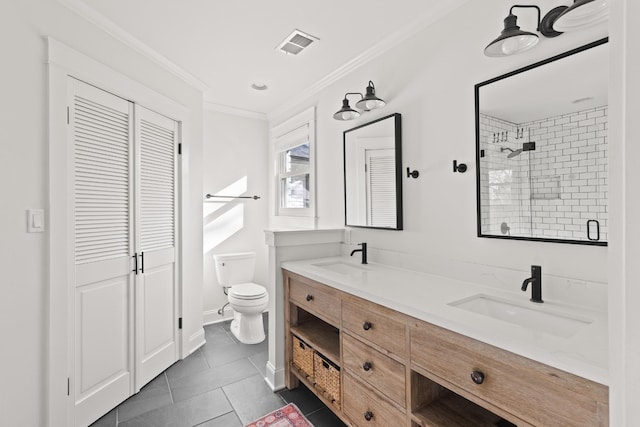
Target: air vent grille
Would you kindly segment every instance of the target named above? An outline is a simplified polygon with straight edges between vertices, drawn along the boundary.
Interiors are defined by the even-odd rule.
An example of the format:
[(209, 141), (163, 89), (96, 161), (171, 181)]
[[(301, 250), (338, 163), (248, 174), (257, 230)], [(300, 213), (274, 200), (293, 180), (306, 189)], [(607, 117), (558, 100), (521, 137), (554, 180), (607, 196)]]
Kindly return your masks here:
[(286, 43), (285, 45), (281, 47), (281, 50), (288, 54), (291, 54), (296, 55), (302, 51), (304, 47), (301, 47), (295, 44), (291, 43)]
[(300, 46), (304, 48), (311, 44), (313, 40), (300, 34), (296, 34), (290, 39), (290, 43)]
[(300, 31), (296, 29), (288, 36), (285, 39), (277, 48), (279, 50), (287, 54), (291, 54), (296, 55), (309, 46), (315, 41), (319, 40), (319, 39), (306, 33)]

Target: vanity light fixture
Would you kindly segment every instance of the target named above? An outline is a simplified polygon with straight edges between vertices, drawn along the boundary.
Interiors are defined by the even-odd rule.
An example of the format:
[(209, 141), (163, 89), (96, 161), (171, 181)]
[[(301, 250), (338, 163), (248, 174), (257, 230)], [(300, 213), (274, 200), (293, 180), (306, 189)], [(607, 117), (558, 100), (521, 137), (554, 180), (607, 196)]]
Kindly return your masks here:
[(342, 121), (346, 121), (354, 119), (360, 116), (360, 112), (357, 111), (351, 108), (347, 97), (350, 95), (358, 95), (362, 98), (362, 94), (358, 93), (346, 93), (342, 102), (342, 108), (333, 115), (334, 119)]
[(334, 119), (342, 121), (352, 120), (360, 116), (360, 112), (351, 108), (348, 99), (348, 95), (358, 95), (361, 99), (354, 105), (359, 109), (366, 111), (384, 107), (386, 105), (385, 101), (379, 98), (375, 94), (375, 87), (373, 82), (370, 80), (366, 89), (366, 95), (362, 95), (362, 93), (346, 93), (342, 102), (342, 108), (333, 115)]
[(589, 25), (594, 25), (607, 20), (609, 11), (608, 8), (608, 0), (574, 0), (574, 4), (566, 9), (557, 17), (553, 23), (554, 30), (566, 32)]
[(368, 85), (366, 88), (366, 94), (361, 100), (356, 103), (356, 107), (365, 111), (369, 111), (375, 109), (383, 107), (386, 105), (385, 101), (379, 98), (375, 94), (375, 87), (373, 82), (369, 81)]
[(539, 39), (537, 34), (521, 30), (517, 23), (517, 16), (512, 13), (515, 8), (534, 8), (537, 12), (537, 31), (546, 37), (556, 37), (562, 33), (553, 30), (551, 16), (558, 16), (565, 7), (556, 8), (549, 12), (541, 21), (541, 12), (539, 7), (534, 5), (514, 5), (509, 9), (509, 14), (504, 20), (504, 29), (499, 36), (488, 45), (484, 51), (486, 56), (493, 57), (499, 57), (511, 55), (523, 52), (532, 48), (538, 43)]
[(574, 4), (570, 6), (559, 6), (552, 9), (542, 18), (540, 8), (534, 5), (515, 5), (510, 8), (509, 14), (504, 20), (504, 29), (499, 36), (488, 45), (484, 51), (486, 56), (493, 57), (502, 57), (520, 53), (533, 48), (539, 41), (538, 34), (521, 30), (517, 23), (517, 16), (512, 13), (515, 8), (536, 8), (538, 25), (536, 29), (539, 33), (548, 38), (556, 37), (567, 31), (602, 22), (608, 18), (608, 0), (574, 0)]

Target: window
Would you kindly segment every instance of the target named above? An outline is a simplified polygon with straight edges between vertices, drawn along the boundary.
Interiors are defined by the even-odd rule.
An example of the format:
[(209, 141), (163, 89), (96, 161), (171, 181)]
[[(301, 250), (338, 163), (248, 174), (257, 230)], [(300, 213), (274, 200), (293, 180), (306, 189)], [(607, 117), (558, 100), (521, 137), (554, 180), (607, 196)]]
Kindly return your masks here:
[(305, 143), (296, 146), (285, 150), (279, 153), (279, 164), (280, 208), (309, 208), (310, 204), (310, 145), (307, 140)]
[(315, 222), (314, 155), (314, 121), (315, 112), (313, 107), (271, 129), (271, 136), (273, 145), (274, 171), (274, 195), (275, 205), (274, 213), (276, 217), (311, 217)]

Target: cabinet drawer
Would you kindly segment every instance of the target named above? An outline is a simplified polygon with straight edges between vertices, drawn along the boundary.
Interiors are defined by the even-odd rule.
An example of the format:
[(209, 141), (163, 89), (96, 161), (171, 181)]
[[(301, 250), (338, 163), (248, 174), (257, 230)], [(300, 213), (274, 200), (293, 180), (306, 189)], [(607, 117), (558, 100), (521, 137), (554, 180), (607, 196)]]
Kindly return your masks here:
[(356, 427), (386, 427), (406, 425), (406, 417), (404, 413), (394, 406), (388, 401), (377, 394), (348, 373), (344, 373), (343, 376), (345, 393), (343, 400), (344, 404), (343, 408), (344, 412)]
[[(607, 387), (458, 334), (423, 322), (416, 322), (411, 329), (411, 363), (480, 399), (477, 403), (488, 402), (531, 424), (539, 426), (608, 426), (608, 392)], [(476, 384), (471, 377), (472, 372), (480, 372), (485, 376), (481, 384)]]
[(377, 345), (385, 351), (392, 353), (405, 358), (407, 355), (405, 332), (405, 326), (402, 320), (390, 313), (390, 310), (384, 308), (372, 303), (351, 300), (343, 302), (342, 319), (343, 317), (343, 328), (351, 333)]
[(339, 326), (340, 318), (341, 302), (340, 298), (332, 294), (328, 291), (324, 289), (324, 285), (319, 284), (315, 286), (309, 283), (305, 283), (294, 278), (290, 278), (289, 284), (290, 288), (290, 300), (303, 309), (331, 323), (335, 326)]
[(404, 408), (406, 404), (405, 373), (405, 366), (401, 363), (379, 352), (367, 345), (345, 333), (343, 336), (343, 364), (346, 370), (357, 376), (379, 391), (387, 397)]

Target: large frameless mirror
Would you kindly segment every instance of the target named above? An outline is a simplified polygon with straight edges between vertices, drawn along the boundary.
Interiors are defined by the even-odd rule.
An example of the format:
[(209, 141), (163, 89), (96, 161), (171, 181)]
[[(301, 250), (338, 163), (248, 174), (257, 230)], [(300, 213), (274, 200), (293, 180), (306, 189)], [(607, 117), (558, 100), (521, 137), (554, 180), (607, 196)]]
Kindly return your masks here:
[(608, 76), (609, 50), (606, 38), (563, 54), (475, 85), (478, 236), (485, 237), (601, 245), (607, 245), (608, 227), (608, 193), (607, 186), (608, 164)]
[(343, 135), (344, 153), (345, 218), (345, 224), (349, 226), (402, 230), (402, 187), (401, 164), (401, 115), (396, 113), (346, 131)]

